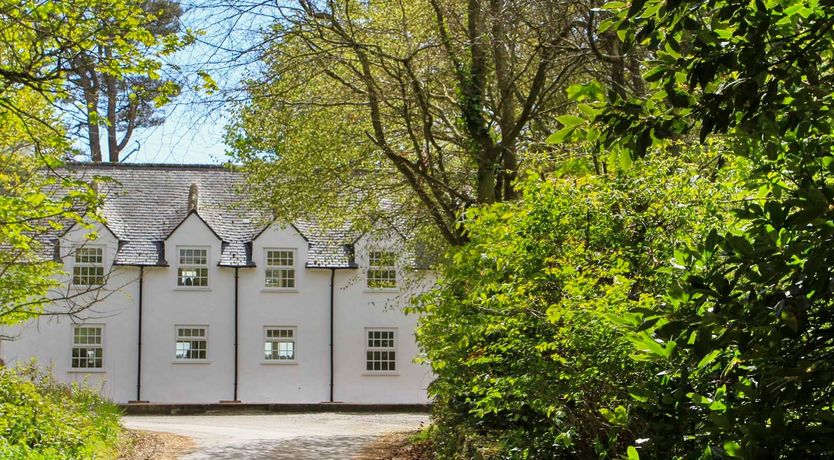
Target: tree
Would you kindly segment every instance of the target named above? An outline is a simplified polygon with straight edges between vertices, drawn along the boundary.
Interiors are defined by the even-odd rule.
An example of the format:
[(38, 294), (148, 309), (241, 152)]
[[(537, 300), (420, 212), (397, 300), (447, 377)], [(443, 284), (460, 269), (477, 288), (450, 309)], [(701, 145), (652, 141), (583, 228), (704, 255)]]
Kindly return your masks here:
[(642, 409), (655, 415), (657, 422), (647, 429), (640, 450), (651, 456), (698, 458), (715, 456), (749, 458), (824, 458), (834, 455), (834, 420), (831, 409), (834, 373), (834, 285), (832, 276), (834, 212), (834, 126), (830, 104), (833, 93), (834, 10), (830, 2), (721, 0), (708, 2), (648, 0), (626, 4), (611, 3), (617, 15), (605, 25), (621, 33), (628, 43), (638, 43), (650, 50), (645, 79), (651, 82), (645, 97), (616, 99), (597, 118), (603, 146), (618, 145), (628, 148), (634, 156), (675, 154), (668, 147), (669, 140), (696, 133), (702, 141), (720, 137), (728, 145), (724, 154), (746, 158), (757, 167), (745, 176), (746, 198), (734, 206), (740, 224), (731, 231), (710, 231), (691, 245), (677, 249), (674, 261), (680, 280), (671, 287), (656, 311), (640, 311), (631, 322), (632, 333), (658, 343), (658, 347), (641, 349), (639, 357), (657, 362), (664, 371), (642, 385), (648, 396)]
[[(86, 129), (86, 135), (92, 161), (98, 162), (102, 161), (100, 125), (105, 125), (108, 157), (110, 162), (118, 162), (135, 129), (159, 125), (165, 120), (157, 114), (159, 108), (179, 93), (179, 87), (173, 80), (160, 78), (157, 59), (174, 51), (178, 45), (180, 28), (179, 19), (183, 12), (178, 2), (170, 0), (145, 0), (134, 4), (141, 9), (145, 16), (140, 35), (135, 34), (136, 24), (116, 16), (108, 16), (108, 9), (95, 9), (92, 13), (101, 24), (101, 29), (108, 31), (108, 39), (96, 48), (75, 50), (72, 62), (72, 74), (69, 80), (80, 92), (75, 98), (84, 115), (82, 124)], [(149, 67), (133, 75), (121, 74), (108, 66), (121, 60), (119, 42), (132, 41), (131, 53), (141, 52), (137, 57), (144, 60)], [(125, 13), (117, 9), (116, 14)]]
[[(4, 127), (0, 139), (0, 187), (3, 192), (0, 202), (0, 300), (0, 325), (14, 324), (44, 313), (56, 313), (60, 310), (46, 310), (47, 304), (58, 303), (62, 314), (77, 314), (98, 297), (94, 287), (73, 292), (63, 292), (58, 278), (64, 266), (52, 257), (54, 245), (53, 237), (72, 224), (88, 225), (98, 219), (93, 211), (99, 200), (93, 183), (63, 174), (57, 169), (60, 165), (59, 159), (70, 147), (63, 138), (48, 130), (33, 131), (27, 119), (7, 110), (0, 110), (0, 119)], [(26, 107), (30, 115), (60, 125), (41, 96), (28, 90), (5, 96)]]
[(127, 75), (152, 74), (159, 64), (147, 58), (138, 43), (152, 44), (155, 36), (142, 26), (149, 18), (146, 12), (132, 2), (105, 0), (73, 0), (37, 2), (0, 1), (0, 123), (4, 127), (0, 133), (0, 205), (0, 324), (16, 323), (44, 313), (44, 307), (55, 300), (67, 300), (72, 304), (61, 313), (72, 314), (89, 304), (79, 296), (87, 292), (61, 294), (55, 290), (62, 267), (52, 258), (53, 238), (73, 224), (87, 225), (98, 220), (95, 210), (99, 201), (92, 178), (78, 178), (61, 172), (61, 160), (72, 150), (64, 122), (56, 109), (67, 95), (68, 77), (75, 71), (74, 63), (81, 50), (100, 50), (107, 44), (113, 44), (111, 29), (107, 27), (93, 13), (106, 12), (106, 17), (117, 18), (122, 22), (110, 26), (132, 31), (128, 35), (139, 41), (118, 41), (111, 58), (97, 61), (97, 70), (120, 79)]
[(547, 148), (543, 142), (548, 132), (560, 126), (557, 116), (568, 110), (564, 90), (593, 57), (585, 29), (589, 4), (553, 1), (478, 0), (442, 2), (436, 0), (367, 2), (344, 0), (320, 2), (301, 0), (294, 5), (280, 8), (274, 25), (265, 37), (264, 70), (247, 83), (250, 100), (238, 107), (238, 116), (228, 135), (233, 158), (242, 162), (260, 199), (289, 219), (316, 209), (322, 214), (385, 214), (412, 221), (414, 227), (430, 227), (448, 244), (459, 244), (467, 240), (457, 216), (470, 206), (514, 199), (513, 184), (525, 159)]
[(727, 171), (718, 171), (722, 181), (714, 181), (702, 174), (707, 154), (691, 150), (677, 158), (652, 158), (625, 169), (613, 168), (608, 175), (595, 175), (591, 161), (583, 158), (584, 172), (573, 161), (564, 164), (571, 172), (545, 179), (531, 178), (521, 183), (521, 200), (471, 209), (464, 218), (471, 241), (451, 251), (439, 268), (439, 286), (420, 299), (418, 341), (437, 378), (428, 388), (434, 399), (435, 444), (438, 458), (619, 458), (641, 437), (653, 414), (635, 412), (640, 384), (660, 370), (649, 363), (628, 358), (634, 351), (629, 338), (610, 320), (635, 310), (655, 310), (659, 293), (674, 281), (673, 273), (662, 270), (676, 245), (725, 220), (721, 204), (734, 190), (726, 185)]

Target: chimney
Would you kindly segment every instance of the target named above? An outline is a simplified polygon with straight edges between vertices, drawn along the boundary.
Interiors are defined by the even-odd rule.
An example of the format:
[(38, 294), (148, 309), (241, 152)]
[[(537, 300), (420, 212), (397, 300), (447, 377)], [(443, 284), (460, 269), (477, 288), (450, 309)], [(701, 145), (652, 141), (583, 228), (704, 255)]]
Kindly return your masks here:
[(193, 183), (189, 187), (188, 206), (188, 212), (196, 211), (198, 206), (198, 189), (197, 184)]

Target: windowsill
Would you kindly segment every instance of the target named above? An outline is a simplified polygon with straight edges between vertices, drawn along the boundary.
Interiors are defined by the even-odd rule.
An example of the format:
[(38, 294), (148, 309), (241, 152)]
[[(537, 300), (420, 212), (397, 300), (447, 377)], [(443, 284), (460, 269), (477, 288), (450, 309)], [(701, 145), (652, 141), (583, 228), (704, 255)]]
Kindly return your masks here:
[(67, 373), (74, 374), (87, 374), (85, 373), (103, 374), (107, 372), (103, 369), (90, 368), (88, 369), (71, 369), (67, 371)]
[(296, 360), (265, 360), (261, 362), (261, 365), (298, 365), (298, 361)]
[(183, 364), (188, 365), (206, 365), (211, 364), (211, 361), (207, 360), (175, 360), (171, 363), (177, 365)]
[(401, 290), (397, 287), (393, 288), (365, 288), (364, 291), (366, 293), (397, 293)]
[(366, 371), (361, 375), (366, 376), (400, 376), (399, 372), (395, 371)]
[(194, 287), (182, 286), (178, 286), (173, 289), (175, 291), (196, 291), (198, 292), (203, 291), (201, 292), (211, 291), (211, 287)]
[(262, 288), (261, 291), (263, 293), (297, 293), (300, 291), (296, 288)]

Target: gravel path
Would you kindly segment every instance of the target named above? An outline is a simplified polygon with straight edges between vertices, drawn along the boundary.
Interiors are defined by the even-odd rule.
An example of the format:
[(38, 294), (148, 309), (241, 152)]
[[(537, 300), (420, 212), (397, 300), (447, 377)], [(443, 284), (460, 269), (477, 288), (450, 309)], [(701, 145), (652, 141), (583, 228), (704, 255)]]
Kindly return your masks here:
[(196, 450), (182, 459), (187, 460), (218, 459), (252, 459), (256, 460), (287, 459), (309, 460), (348, 459), (358, 454), (363, 447), (381, 435), (394, 432), (419, 429), (422, 424), (428, 424), (428, 416), (423, 414), (306, 413), (302, 414), (163, 416), (125, 416), (122, 423), (130, 429), (172, 433), (190, 437), (196, 442)]

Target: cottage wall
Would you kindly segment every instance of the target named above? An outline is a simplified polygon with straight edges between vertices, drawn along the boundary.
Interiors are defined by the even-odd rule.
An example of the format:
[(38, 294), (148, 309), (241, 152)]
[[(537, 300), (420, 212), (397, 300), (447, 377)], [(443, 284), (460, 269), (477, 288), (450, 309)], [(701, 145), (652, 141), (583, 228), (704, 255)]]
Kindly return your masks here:
[[(218, 267), (223, 242), (196, 213), (191, 213), (164, 242), (166, 266), (143, 268), (143, 311), (141, 395), (137, 395), (139, 267), (112, 265), (120, 242), (106, 227), (76, 228), (64, 235), (61, 246), (66, 273), (73, 273), (72, 248), (85, 244), (103, 246), (106, 269), (110, 275), (103, 289), (86, 297), (97, 302), (73, 318), (57, 316), (43, 317), (1, 332), (15, 339), (0, 343), (0, 357), (10, 365), (36, 359), (39, 366), (49, 368), (60, 381), (85, 381), (102, 387), (102, 394), (122, 404), (137, 399), (162, 403), (214, 403), (235, 398), (234, 366), (235, 348), (235, 272), (238, 276), (238, 376), (237, 399), (244, 403), (318, 403), (330, 400), (330, 310), (331, 276), (334, 281), (333, 400), (348, 403), (427, 403), (426, 388), (432, 376), (427, 366), (413, 363), (418, 350), (413, 336), (417, 317), (404, 315), (401, 310), (417, 286), (426, 286), (419, 273), (401, 264), (402, 287), (395, 290), (368, 290), (365, 278), (366, 268), (306, 268), (308, 242), (293, 226), (271, 225), (251, 243), (253, 267)], [(74, 326), (78, 324), (103, 325), (103, 368), (82, 370), (70, 368)], [(379, 373), (366, 372), (367, 327), (396, 331), (396, 371)], [(265, 288), (265, 249), (291, 249), (296, 251), (296, 284), (294, 289), (280, 290)], [(177, 285), (178, 248), (185, 247), (207, 248), (209, 282), (207, 287), (181, 287)], [(175, 359), (176, 325), (207, 327), (208, 347), (206, 360), (186, 363)], [(296, 359), (292, 362), (267, 362), (264, 358), (264, 326), (294, 327)], [(357, 267), (366, 267), (368, 247), (401, 250), (401, 242), (391, 235), (381, 239), (366, 237), (355, 243)], [(93, 242), (86, 239), (91, 230), (99, 236)]]

